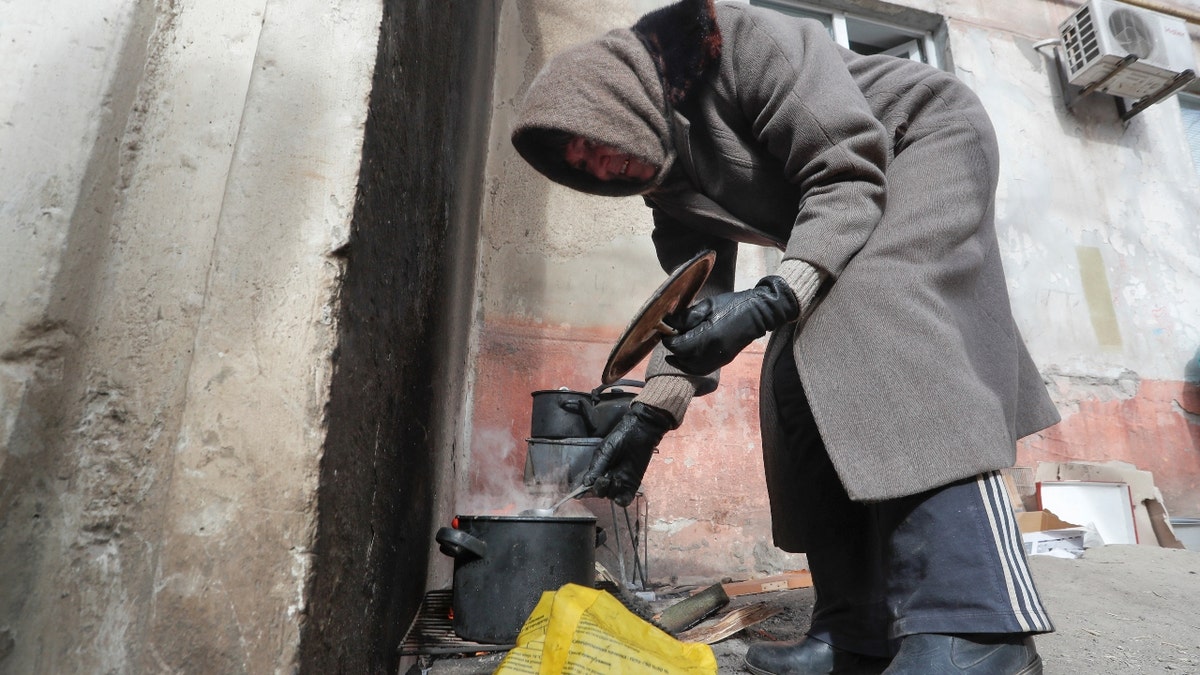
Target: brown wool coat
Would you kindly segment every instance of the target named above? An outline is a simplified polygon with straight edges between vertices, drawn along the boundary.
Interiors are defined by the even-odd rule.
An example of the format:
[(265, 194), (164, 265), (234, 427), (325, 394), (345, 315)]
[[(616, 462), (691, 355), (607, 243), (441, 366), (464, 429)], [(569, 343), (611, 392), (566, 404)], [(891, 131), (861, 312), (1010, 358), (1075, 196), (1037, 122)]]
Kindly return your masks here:
[[(1059, 419), (1012, 318), (994, 227), (998, 155), (993, 129), (979, 99), (955, 77), (921, 63), (881, 56), (861, 56), (837, 46), (819, 23), (741, 4), (716, 5), (716, 40), (706, 27), (705, 49), (720, 44), (719, 56), (703, 77), (678, 76), (679, 14), (642, 21), (634, 28), (663, 76), (670, 103), (663, 111), (673, 131), (667, 172), (643, 194), (655, 217), (654, 241), (664, 268), (669, 270), (704, 247), (718, 250), (718, 263), (702, 295), (732, 290), (737, 244), (775, 245), (784, 250), (784, 268), (804, 261), (830, 274), (819, 303), (802, 324), (774, 334), (767, 349), (760, 392), (763, 442), (776, 546), (797, 551), (792, 455), (781, 442), (771, 379), (773, 362), (791, 348), (822, 438), (847, 492), (856, 500), (881, 500), (923, 491), (961, 478), (1013, 465), (1016, 439), (1054, 424)], [(652, 359), (648, 378), (667, 372), (659, 353)], [(648, 80), (640, 75), (647, 92), (664, 90)]]
[[(859, 56), (832, 43), (822, 25), (740, 5), (717, 5), (723, 47), (717, 73), (685, 112), (676, 116), (677, 177), (646, 197), (655, 210), (656, 240), (668, 264), (706, 243), (698, 230), (736, 239), (747, 228), (783, 243), (786, 258), (799, 258), (830, 272), (837, 279), (800, 330), (776, 333), (767, 350), (760, 393), (764, 449), (778, 545), (787, 546), (789, 458), (780, 444), (770, 374), (781, 351), (791, 346), (823, 440), (849, 494), (857, 500), (876, 500), (914, 493), (1014, 462), (1016, 439), (1054, 424), (1059, 418), (1013, 321), (994, 228), (994, 198), (999, 159), (993, 130), (980, 102), (967, 87), (949, 74), (908, 60)], [(725, 246), (723, 264), (732, 266), (731, 247)], [(727, 284), (732, 274), (727, 270), (714, 278)]]

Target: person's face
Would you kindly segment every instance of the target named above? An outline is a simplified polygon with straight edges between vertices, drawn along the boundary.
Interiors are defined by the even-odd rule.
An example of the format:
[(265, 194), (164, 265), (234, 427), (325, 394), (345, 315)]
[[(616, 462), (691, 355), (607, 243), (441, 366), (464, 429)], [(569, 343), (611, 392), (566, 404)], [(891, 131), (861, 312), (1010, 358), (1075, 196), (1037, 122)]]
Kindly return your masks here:
[(565, 156), (568, 165), (578, 170), (585, 171), (602, 181), (623, 180), (642, 182), (650, 180), (656, 174), (656, 168), (640, 159), (603, 144), (596, 143), (581, 137), (575, 137), (566, 145)]

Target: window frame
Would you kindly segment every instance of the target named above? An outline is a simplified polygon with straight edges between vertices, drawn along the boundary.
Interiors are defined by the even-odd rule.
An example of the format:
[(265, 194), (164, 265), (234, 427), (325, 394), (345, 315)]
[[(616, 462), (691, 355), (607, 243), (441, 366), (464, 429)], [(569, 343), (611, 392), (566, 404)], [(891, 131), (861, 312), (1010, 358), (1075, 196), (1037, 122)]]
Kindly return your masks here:
[[(945, 69), (945, 60), (932, 31), (923, 30), (897, 23), (879, 19), (866, 13), (855, 13), (798, 0), (746, 0), (749, 4), (779, 10), (795, 9), (805, 13), (831, 17), (831, 33), (835, 41), (845, 48), (850, 49), (850, 22), (870, 24), (898, 34), (910, 37), (918, 44), (925, 58), (924, 62), (936, 68)], [(899, 45), (879, 53), (889, 53), (906, 45)], [(907, 58), (911, 58), (910, 51)]]

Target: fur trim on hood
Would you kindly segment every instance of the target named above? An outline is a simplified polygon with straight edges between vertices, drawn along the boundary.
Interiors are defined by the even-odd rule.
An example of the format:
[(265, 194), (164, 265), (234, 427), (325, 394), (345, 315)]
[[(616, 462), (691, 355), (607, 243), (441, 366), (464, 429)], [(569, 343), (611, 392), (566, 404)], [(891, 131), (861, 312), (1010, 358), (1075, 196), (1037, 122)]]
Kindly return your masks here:
[[(572, 47), (551, 58), (533, 80), (518, 111), (512, 134), (513, 146), (532, 167), (554, 181), (579, 191), (606, 196), (627, 196), (647, 193), (664, 181), (675, 159), (670, 120), (673, 106), (685, 105), (691, 92), (719, 59), (721, 38), (717, 28), (712, 0), (685, 0), (644, 15), (631, 29), (614, 29), (598, 39)], [(654, 177), (646, 183), (619, 180), (603, 181), (567, 165), (564, 152), (566, 142), (577, 135), (618, 149), (658, 168)]]
[(633, 30), (650, 52), (661, 75), (669, 103), (677, 107), (683, 105), (698, 83), (719, 60), (723, 41), (717, 25), (714, 0), (685, 0), (646, 14), (634, 25)]

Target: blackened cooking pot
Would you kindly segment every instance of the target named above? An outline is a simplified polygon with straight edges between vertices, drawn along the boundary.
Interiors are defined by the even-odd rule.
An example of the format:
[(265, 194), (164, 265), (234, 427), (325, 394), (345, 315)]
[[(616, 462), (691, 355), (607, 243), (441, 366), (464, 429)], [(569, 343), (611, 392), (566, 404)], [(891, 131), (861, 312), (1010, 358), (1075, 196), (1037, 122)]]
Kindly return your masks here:
[(454, 559), (452, 604), (454, 632), (462, 639), (489, 644), (514, 644), (518, 633), (544, 591), (555, 590), (570, 582), (592, 588), (595, 578), (595, 549), (600, 543), (595, 516), (463, 516), (455, 517), (455, 527), (441, 527), (436, 535), (441, 551)]
[(549, 439), (580, 438), (591, 436), (588, 415), (591, 406), (589, 393), (560, 388), (555, 390), (541, 390), (532, 392), (531, 437)]
[(574, 391), (564, 387), (553, 390), (540, 390), (532, 393), (533, 401), (531, 416), (531, 436), (535, 438), (556, 439), (603, 437), (614, 427), (636, 396), (636, 392), (626, 391), (618, 387), (643, 387), (643, 382), (632, 380), (620, 380), (609, 385), (604, 385), (589, 392)]

